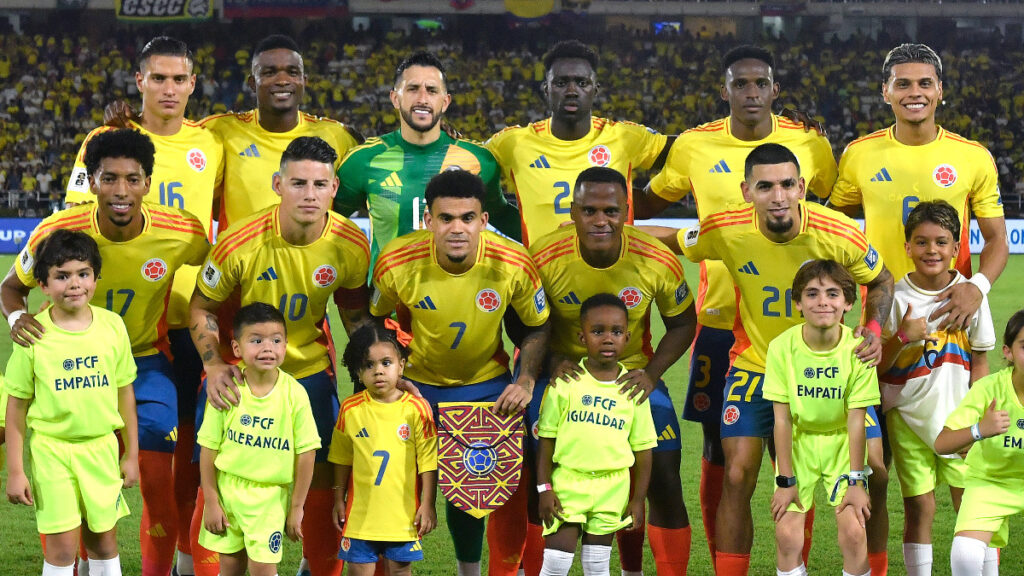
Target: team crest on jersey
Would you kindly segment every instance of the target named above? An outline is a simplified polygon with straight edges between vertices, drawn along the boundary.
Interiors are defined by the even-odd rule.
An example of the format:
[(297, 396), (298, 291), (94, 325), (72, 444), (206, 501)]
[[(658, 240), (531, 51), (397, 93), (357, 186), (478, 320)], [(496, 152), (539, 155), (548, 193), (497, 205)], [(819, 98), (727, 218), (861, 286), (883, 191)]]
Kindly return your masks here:
[(325, 288), (331, 285), (337, 278), (337, 273), (335, 268), (329, 265), (325, 264), (316, 268), (312, 275), (312, 279), (315, 285), (322, 288)]
[(397, 435), (400, 440), (407, 441), (411, 435), (411, 431), (409, 425), (405, 423), (402, 424), (397, 427)]
[(351, 540), (346, 537), (342, 539), (341, 545), (341, 549), (346, 552), (350, 551), (351, 545)]
[(141, 270), (143, 277), (152, 282), (158, 281), (164, 277), (168, 270), (166, 262), (159, 258), (151, 258), (144, 263)]
[(688, 285), (684, 282), (675, 290), (675, 298), (676, 304), (680, 304), (686, 299), (689, 294), (689, 290)]
[(492, 289), (487, 288), (480, 291), (476, 296), (476, 305), (481, 311), (488, 312), (496, 311), (501, 305), (501, 299), (498, 293)]
[(543, 312), (546, 306), (546, 298), (545, 293), (543, 287), (541, 287), (535, 292), (534, 299), (535, 307), (537, 312), (539, 313)]
[(623, 302), (628, 309), (636, 308), (643, 301), (643, 296), (640, 290), (634, 287), (624, 287), (618, 294), (619, 299)]
[(186, 154), (186, 159), (190, 167), (197, 172), (201, 172), (205, 170), (207, 163), (207, 159), (203, 151), (197, 148), (191, 148)]
[(1016, 424), (1019, 430), (1024, 430), (1024, 418), (1017, 420)]
[(722, 417), (723, 421), (726, 425), (730, 425), (735, 424), (739, 420), (740, 416), (740, 412), (739, 408), (734, 405), (729, 405), (725, 410)]
[(282, 531), (276, 531), (270, 535), (268, 542), (268, 547), (271, 553), (275, 554), (279, 552), (281, 548), (282, 540)]
[(934, 183), (940, 187), (947, 188), (953, 185), (957, 179), (957, 172), (955, 168), (948, 164), (941, 164), (935, 168), (932, 175)]
[(868, 251), (864, 258), (865, 263), (869, 269), (874, 270), (879, 260), (879, 255), (877, 251), (873, 246), (869, 245)]
[(211, 262), (208, 261), (202, 270), (201, 277), (204, 283), (211, 288), (215, 288), (217, 287), (222, 276), (222, 272)]
[(693, 405), (696, 410), (700, 412), (704, 412), (708, 410), (711, 405), (711, 401), (708, 393), (701, 392), (694, 395), (693, 401)]
[(695, 245), (699, 237), (700, 229), (699, 225), (696, 225), (686, 230), (684, 238), (684, 245), (687, 247), (691, 247)]
[(609, 165), (611, 160), (611, 154), (609, 149), (603, 145), (597, 145), (590, 150), (589, 155), (589, 162), (594, 166), (604, 167)]

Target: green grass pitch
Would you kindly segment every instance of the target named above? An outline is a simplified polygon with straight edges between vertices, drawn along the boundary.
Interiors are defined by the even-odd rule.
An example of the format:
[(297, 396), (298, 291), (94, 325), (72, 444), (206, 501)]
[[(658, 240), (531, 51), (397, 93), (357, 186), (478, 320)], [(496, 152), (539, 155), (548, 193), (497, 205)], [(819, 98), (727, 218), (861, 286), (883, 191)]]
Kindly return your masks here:
[[(39, 573), (42, 557), (31, 508), (5, 503), (0, 504), (0, 574), (25, 575)], [(700, 517), (698, 490), (702, 436), (699, 425), (683, 422), (681, 436), (683, 447), (681, 474), (693, 535), (689, 575), (698, 576), (713, 574)], [(765, 457), (758, 486), (752, 501), (755, 526), (754, 548), (752, 552), (751, 575), (774, 574), (774, 532), (768, 509), (774, 475)], [(993, 372), (1004, 365), (1000, 352), (1003, 328), (1008, 317), (1022, 304), (1019, 295), (1015, 296), (1016, 287), (1024, 285), (1024, 256), (1011, 256), (1009, 264), (990, 298), (999, 345), (989, 358)], [(810, 566), (814, 573), (837, 574), (841, 572), (841, 558), (836, 543), (835, 522), (819, 489), (818, 510)], [(454, 552), (443, 522), (444, 507), (439, 500), (440, 527), (425, 538), (424, 545), (426, 560), (414, 566), (414, 573), (428, 575), (449, 575), (454, 573)], [(133, 514), (119, 523), (119, 539), (124, 574), (140, 574), (140, 562), (138, 529), (142, 506), (138, 488), (125, 491)], [(938, 512), (934, 528), (934, 575), (949, 575), (948, 554), (955, 519), (947, 492), (943, 486), (938, 493)], [(890, 575), (904, 575), (901, 548), (903, 516), (898, 484), (893, 472), (889, 490), (890, 543)], [(1011, 525), (1011, 543), (1002, 556), (1003, 574), (1015, 573), (1014, 567), (1024, 566), (1024, 550), (1012, 544), (1021, 542), (1024, 523), (1018, 515)], [(664, 376), (678, 409), (685, 398), (688, 354)], [(286, 541), (284, 559), (279, 569), (282, 575), (294, 575), (301, 552), (299, 545)], [(12, 345), (6, 332), (0, 339), (0, 359), (5, 366)], [(690, 284), (694, 287), (698, 276), (696, 266), (683, 261)], [(645, 574), (656, 574), (649, 547), (645, 547)], [(13, 256), (0, 256), (0, 265), (5, 271), (13, 263)], [(339, 384), (343, 394), (351, 390), (351, 383), (344, 381)], [(612, 573), (618, 573), (617, 552), (613, 552)], [(658, 337), (664, 329), (658, 320), (653, 327)], [(340, 347), (344, 345), (344, 335), (335, 333)], [(577, 563), (571, 574), (582, 574)], [(334, 327), (342, 326), (335, 315)], [(33, 303), (40, 299), (35, 291)], [(852, 314), (847, 320), (851, 323), (855, 320)], [(5, 471), (0, 478), (6, 482)]]

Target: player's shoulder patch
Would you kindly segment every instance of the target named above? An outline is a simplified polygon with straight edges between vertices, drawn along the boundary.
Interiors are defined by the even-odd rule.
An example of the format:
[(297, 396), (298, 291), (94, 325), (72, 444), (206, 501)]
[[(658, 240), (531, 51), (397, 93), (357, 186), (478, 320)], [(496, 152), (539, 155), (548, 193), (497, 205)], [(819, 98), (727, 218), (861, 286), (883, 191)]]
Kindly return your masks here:
[(877, 251), (873, 246), (869, 244), (867, 252), (864, 258), (865, 265), (871, 270), (874, 270), (877, 265), (879, 261), (879, 255)]
[(22, 272), (26, 275), (31, 275), (35, 262), (34, 257), (30, 251), (29, 246), (26, 244), (19, 255), (18, 260), (18, 264)]
[(537, 289), (534, 295), (534, 302), (537, 313), (541, 313), (545, 310), (547, 305), (545, 292), (543, 286), (542, 286)]
[(680, 284), (675, 291), (674, 295), (676, 304), (680, 304), (686, 299), (689, 294), (689, 287), (685, 281), (680, 283)]
[(697, 242), (699, 238), (700, 230), (700, 226), (701, 225), (697, 224), (685, 230), (684, 239), (684, 247), (693, 247)]
[(201, 275), (202, 280), (209, 288), (213, 289), (217, 288), (222, 277), (222, 271), (211, 261), (207, 261), (203, 268)]

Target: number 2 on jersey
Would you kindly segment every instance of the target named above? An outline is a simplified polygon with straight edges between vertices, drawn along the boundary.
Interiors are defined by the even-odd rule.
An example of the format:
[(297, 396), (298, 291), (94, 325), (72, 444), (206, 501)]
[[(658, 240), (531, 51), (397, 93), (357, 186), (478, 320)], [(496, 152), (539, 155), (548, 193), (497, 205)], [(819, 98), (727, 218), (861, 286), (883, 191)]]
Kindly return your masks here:
[(570, 214), (571, 198), (571, 187), (568, 182), (562, 181), (558, 182), (554, 183), (554, 188), (561, 191), (554, 197), (554, 214)]

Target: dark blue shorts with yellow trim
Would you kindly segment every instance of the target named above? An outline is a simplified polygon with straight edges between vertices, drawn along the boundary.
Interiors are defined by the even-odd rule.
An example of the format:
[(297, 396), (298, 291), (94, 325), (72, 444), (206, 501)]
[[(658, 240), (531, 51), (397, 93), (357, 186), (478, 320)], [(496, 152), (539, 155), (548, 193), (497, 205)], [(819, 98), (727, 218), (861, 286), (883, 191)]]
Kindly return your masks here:
[(381, 556), (396, 562), (410, 562), (423, 560), (422, 546), (420, 541), (396, 542), (370, 541), (346, 537), (342, 539), (341, 546), (338, 553), (338, 558), (346, 562), (362, 564), (376, 563)]
[[(763, 398), (762, 393), (764, 374), (760, 372), (744, 370), (732, 366), (729, 371), (726, 381), (725, 397), (721, 418), (721, 437), (754, 437), (767, 438), (772, 435), (774, 420), (773, 402)], [(875, 408), (868, 407), (866, 417), (866, 435), (868, 439), (882, 437)]]
[(735, 341), (732, 331), (698, 325), (696, 337), (693, 344), (691, 354), (689, 386), (682, 416), (684, 420), (706, 424), (713, 424), (719, 421), (722, 411), (725, 384), (730, 365), (729, 352)]
[(137, 375), (133, 388), (135, 394), (138, 423), (139, 449), (166, 453), (174, 451), (177, 438), (178, 411), (177, 404), (177, 393), (171, 363), (162, 352), (147, 356), (136, 357)]

